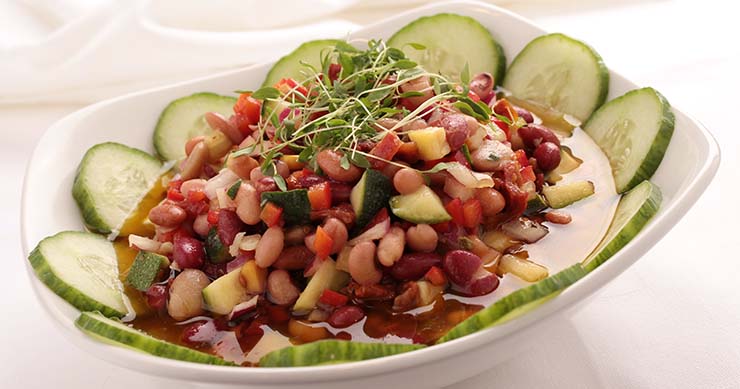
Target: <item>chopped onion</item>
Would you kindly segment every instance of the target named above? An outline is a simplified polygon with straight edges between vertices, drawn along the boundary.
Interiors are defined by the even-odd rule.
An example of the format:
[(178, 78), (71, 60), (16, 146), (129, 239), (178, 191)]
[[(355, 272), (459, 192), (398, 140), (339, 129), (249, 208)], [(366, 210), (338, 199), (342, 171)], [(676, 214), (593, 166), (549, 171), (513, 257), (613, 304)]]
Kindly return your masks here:
[(129, 242), (129, 247), (135, 247), (140, 250), (152, 252), (157, 252), (161, 249), (162, 243), (152, 239), (132, 234), (128, 236)]
[(235, 209), (237, 206), (233, 198), (229, 197), (227, 193), (228, 187), (224, 187), (216, 190), (216, 192), (220, 210), (221, 209)]
[(234, 259), (226, 263), (226, 272), (229, 273), (240, 268), (249, 260), (253, 258), (253, 255), (249, 255), (241, 254)]
[(208, 198), (211, 199), (217, 198), (217, 191), (222, 188), (226, 188), (230, 186), (239, 179), (239, 176), (228, 168), (224, 168), (217, 175), (212, 178), (208, 180), (205, 186), (204, 191)]
[(254, 296), (248, 300), (238, 304), (234, 307), (227, 317), (229, 321), (236, 319), (246, 314), (255, 310), (257, 306), (258, 296)]
[(381, 222), (378, 223), (360, 235), (354, 238), (347, 242), (348, 245), (353, 246), (361, 242), (376, 240), (381, 238), (387, 234), (390, 229), (390, 218), (386, 218)]
[(493, 187), (494, 183), (492, 177), (486, 174), (475, 172), (457, 162), (448, 163), (446, 170), (459, 182), (469, 188), (482, 188)]
[(508, 222), (502, 225), (502, 230), (509, 236), (514, 239), (528, 243), (533, 243), (541, 239), (548, 234), (549, 231), (547, 227), (535, 221), (524, 217), (519, 218)]
[(229, 247), (229, 253), (232, 257), (236, 257), (239, 253), (240, 244), (245, 234), (244, 232), (240, 232), (236, 234), (232, 244)]
[(252, 235), (244, 236), (241, 241), (239, 245), (239, 249), (243, 251), (252, 251), (256, 249), (258, 243), (261, 238), (261, 234), (254, 234)]

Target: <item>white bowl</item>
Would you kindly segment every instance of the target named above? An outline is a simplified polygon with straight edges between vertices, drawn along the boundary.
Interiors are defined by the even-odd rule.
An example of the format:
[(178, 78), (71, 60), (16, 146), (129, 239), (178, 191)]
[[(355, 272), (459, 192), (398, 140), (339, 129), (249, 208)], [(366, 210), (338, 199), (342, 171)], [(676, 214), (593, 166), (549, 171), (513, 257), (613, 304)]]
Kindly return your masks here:
[[(417, 351), (369, 361), (320, 367), (280, 368), (242, 368), (211, 366), (160, 358), (92, 340), (74, 327), (77, 311), (46, 288), (35, 276), (28, 265), (30, 277), (40, 301), (65, 335), (81, 348), (109, 362), (145, 373), (198, 383), (277, 388), (300, 387), (304, 388), (375, 387), (437, 387), (447, 385), (477, 374), (506, 359), (533, 342), (557, 313), (585, 299), (622, 272), (644, 254), (675, 225), (706, 188), (718, 168), (719, 150), (711, 135), (696, 121), (674, 107), (676, 120), (674, 135), (664, 160), (652, 180), (663, 190), (664, 201), (658, 214), (638, 236), (605, 264), (538, 309), (506, 324), (486, 329), (456, 340)], [(162, 108), (173, 99), (196, 92), (207, 91), (229, 94), (240, 88), (253, 88), (259, 85), (271, 64), (262, 64), (214, 76), (128, 95), (96, 104), (72, 114), (53, 125), (41, 139), (29, 164), (23, 190), (22, 209), (22, 241), (25, 254), (42, 238), (60, 231), (83, 229), (81, 218), (70, 193), (76, 166), (86, 149), (102, 141), (114, 141), (151, 151), (151, 133)], [(387, 38), (405, 24), (421, 16), (449, 12), (472, 16), (488, 28), (502, 45), (509, 61), (532, 39), (546, 32), (525, 19), (497, 7), (475, 2), (450, 2), (426, 6), (388, 19), (354, 32), (350, 37)], [(609, 99), (639, 87), (611, 70)]]

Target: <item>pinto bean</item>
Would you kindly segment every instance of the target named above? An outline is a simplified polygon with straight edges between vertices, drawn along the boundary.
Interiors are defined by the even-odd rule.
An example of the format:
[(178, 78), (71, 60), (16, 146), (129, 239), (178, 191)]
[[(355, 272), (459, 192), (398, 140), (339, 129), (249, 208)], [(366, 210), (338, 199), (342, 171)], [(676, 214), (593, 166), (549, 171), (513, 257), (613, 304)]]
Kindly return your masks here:
[(157, 225), (165, 227), (175, 227), (180, 225), (187, 217), (187, 213), (184, 209), (169, 201), (164, 201), (150, 210), (148, 217), (151, 222)]
[(272, 265), (278, 258), (284, 247), (284, 234), (282, 228), (283, 227), (275, 226), (267, 229), (258, 242), (255, 252), (255, 260), (257, 265), (263, 268), (266, 268)]
[(251, 171), (256, 168), (259, 164), (255, 159), (249, 156), (245, 155), (235, 157), (231, 156), (228, 158), (226, 166), (236, 174), (243, 180), (249, 180)]
[(261, 212), (259, 195), (254, 187), (249, 183), (242, 183), (235, 198), (235, 201), (237, 205), (236, 212), (240, 219), (245, 223), (249, 225), (255, 225), (260, 222), (260, 212)]
[(501, 212), (507, 204), (502, 194), (493, 188), (478, 188), (475, 193), (475, 198), (478, 199), (481, 205), (483, 216), (488, 217), (493, 216)]
[(502, 169), (505, 161), (512, 160), (514, 156), (513, 150), (501, 142), (496, 140), (485, 140), (478, 149), (474, 151), (471, 155), (473, 166), (477, 171), (496, 171)]
[(376, 248), (374, 243), (370, 241), (360, 243), (353, 247), (349, 255), (348, 268), (349, 266), (349, 273), (356, 282), (361, 285), (370, 285), (379, 283), (382, 277), (382, 272), (375, 266), (375, 254)]
[(348, 237), (348, 231), (346, 226), (343, 222), (336, 218), (330, 217), (325, 220), (323, 228), (326, 233), (333, 239), (333, 245), (331, 249), (330, 254), (334, 254), (339, 253), (346, 244)]
[(435, 250), (438, 242), (438, 236), (436, 231), (430, 226), (426, 224), (420, 224), (410, 227), (406, 232), (406, 240), (409, 247), (413, 250), (419, 252), (431, 252)]
[(285, 270), (274, 270), (268, 275), (267, 282), (267, 287), (268, 299), (275, 304), (278, 305), (284, 306), (293, 304), (297, 299), (300, 293), (297, 287), (293, 283), (288, 272)]
[(424, 180), (421, 174), (417, 170), (409, 168), (403, 168), (397, 172), (393, 177), (393, 185), (398, 192), (403, 195), (412, 193), (419, 189), (424, 184)]
[(479, 96), (481, 100), (485, 100), (490, 97), (493, 91), (494, 82), (494, 78), (491, 74), (486, 72), (482, 72), (475, 75), (471, 80), (469, 84), (469, 87), (472, 92)]
[(343, 182), (354, 182), (358, 180), (362, 174), (362, 170), (356, 166), (350, 164), (349, 168), (345, 169), (340, 165), (343, 154), (339, 152), (327, 149), (318, 153), (317, 158), (317, 163), (326, 175), (335, 180)]
[(193, 229), (199, 236), (203, 237), (207, 236), (211, 227), (208, 221), (208, 213), (199, 214), (195, 219), (193, 223)]
[(202, 136), (197, 136), (190, 139), (186, 142), (185, 147), (185, 151), (187, 156), (189, 156), (196, 145), (204, 140), (205, 140), (205, 136), (200, 135)]
[(186, 269), (177, 276), (173, 281), (169, 289), (169, 301), (167, 307), (168, 314), (174, 319), (180, 321), (188, 319), (199, 315), (204, 312), (202, 304), (202, 291), (210, 282), (206, 274), (199, 270), (193, 269)]
[(220, 131), (226, 135), (233, 144), (239, 144), (244, 140), (245, 136), (239, 129), (227, 120), (220, 114), (215, 112), (207, 112), (204, 116), (207, 123), (212, 129)]
[(430, 99), (434, 95), (429, 76), (422, 76), (408, 81), (400, 86), (401, 92), (422, 92), (421, 96), (410, 97), (402, 99), (402, 104), (408, 109), (412, 110), (417, 108), (426, 101)]
[(388, 233), (379, 241), (377, 252), (378, 261), (385, 266), (392, 266), (403, 255), (405, 243), (405, 231), (399, 227), (392, 227)]
[(189, 179), (191, 180), (184, 181), (181, 186), (180, 189), (181, 194), (187, 198), (189, 193), (192, 191), (204, 191), (207, 181), (203, 179)]
[(192, 151), (182, 165), (181, 173), (181, 179), (188, 180), (199, 176), (205, 164), (209, 158), (209, 152), (204, 141), (201, 141), (194, 145)]

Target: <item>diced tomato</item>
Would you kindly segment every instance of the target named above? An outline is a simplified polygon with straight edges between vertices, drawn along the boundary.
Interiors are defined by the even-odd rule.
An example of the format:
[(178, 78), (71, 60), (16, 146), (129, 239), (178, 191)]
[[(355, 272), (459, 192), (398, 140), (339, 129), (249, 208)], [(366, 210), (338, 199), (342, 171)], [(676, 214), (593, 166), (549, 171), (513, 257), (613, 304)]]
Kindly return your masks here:
[(415, 142), (403, 142), (399, 147), (397, 154), (398, 158), (406, 162), (411, 163), (416, 163), (419, 159), (418, 147)]
[(263, 208), (260, 214), (260, 219), (269, 227), (276, 226), (280, 224), (283, 212), (283, 208), (280, 207), (271, 202), (267, 202)]
[(328, 257), (334, 244), (333, 239), (322, 227), (318, 227), (316, 231), (315, 239), (314, 244), (314, 249), (316, 253), (318, 258), (324, 258)]
[[(255, 98), (251, 97), (251, 93), (242, 93), (233, 108), (234, 114), (246, 119), (246, 124), (256, 124), (259, 122), (261, 109), (261, 102)], [(241, 128), (240, 129), (243, 133), (245, 131)]]
[(371, 155), (378, 157), (378, 159), (373, 158), (369, 158), (370, 165), (376, 169), (383, 169), (388, 163), (383, 160), (392, 160), (400, 148), (403, 143), (398, 137), (395, 132), (387, 132), (383, 139), (370, 150)]
[(530, 164), (529, 166), (523, 167), (520, 171), (523, 181), (528, 182), (534, 181), (536, 180), (536, 176), (534, 172), (533, 168)]
[(521, 149), (515, 151), (515, 156), (517, 160), (522, 168), (526, 167), (530, 165), (528, 158), (525, 151)]
[(449, 213), (452, 218), (452, 222), (456, 224), (461, 226), (465, 225), (465, 218), (464, 213), (463, 204), (462, 200), (458, 198), (453, 198), (445, 207), (446, 211)]
[(337, 80), (342, 69), (342, 68), (340, 64), (331, 63), (329, 66), (328, 72), (329, 78), (332, 82)]
[(283, 95), (287, 95), (293, 91), (299, 95), (295, 97), (301, 97), (305, 98), (308, 94), (308, 90), (302, 85), (301, 85), (295, 80), (291, 78), (282, 78), (275, 86)]
[(218, 223), (219, 217), (219, 210), (209, 210), (207, 216), (207, 220), (210, 225), (215, 225)]
[(175, 180), (171, 180), (168, 184), (168, 186), (170, 189), (174, 189), (179, 191), (183, 182), (183, 180), (179, 179)]
[(167, 192), (167, 198), (170, 200), (178, 202), (178, 201), (182, 201), (186, 198), (185, 197), (178, 189), (173, 188), (169, 188)]
[(207, 196), (206, 195), (204, 191), (200, 190), (190, 190), (187, 195), (187, 199), (189, 202), (196, 203), (205, 200)]
[(478, 199), (472, 198), (463, 203), (464, 224), (463, 225), (467, 228), (476, 228), (481, 224), (482, 220), (482, 208), (480, 203)]
[(481, 100), (479, 96), (475, 93), (471, 91), (468, 92), (468, 97), (472, 100), (476, 102), (478, 102)]
[(426, 279), (434, 285), (437, 286), (443, 286), (447, 281), (445, 276), (443, 272), (440, 268), (436, 266), (432, 266), (427, 272), (424, 277)]
[(321, 182), (323, 183), (316, 184), (310, 187), (308, 191), (308, 195), (312, 210), (322, 210), (330, 208), (332, 204), (332, 191), (330, 182)]
[(507, 117), (512, 123), (518, 119), (518, 115), (514, 107), (510, 104), (508, 100), (504, 98), (497, 101), (493, 107), (493, 112), (499, 115)]
[(345, 305), (348, 301), (348, 296), (337, 292), (330, 289), (325, 289), (322, 293), (319, 299), (319, 302), (327, 305), (335, 307), (339, 307)]
[(436, 232), (441, 233), (449, 232), (451, 228), (450, 222), (448, 221), (446, 222), (439, 223), (430, 225)]

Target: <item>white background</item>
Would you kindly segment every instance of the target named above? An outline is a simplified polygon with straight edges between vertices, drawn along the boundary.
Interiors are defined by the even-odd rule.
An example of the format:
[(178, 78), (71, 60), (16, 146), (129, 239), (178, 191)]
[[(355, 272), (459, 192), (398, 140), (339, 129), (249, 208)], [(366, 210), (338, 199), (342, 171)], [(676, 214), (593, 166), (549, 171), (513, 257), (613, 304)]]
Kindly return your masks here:
[[(597, 2), (587, 6), (565, 5), (547, 1), (518, 3), (508, 7), (535, 20), (550, 31), (559, 31), (587, 41), (599, 51), (607, 64), (641, 85), (656, 87), (674, 104), (703, 122), (717, 138), (722, 150), (722, 163), (716, 179), (696, 205), (652, 251), (608, 286), (588, 305), (569, 319), (555, 320), (541, 344), (482, 375), (457, 384), (454, 388), (513, 388), (536, 387), (575, 388), (740, 388), (740, 242), (738, 218), (740, 127), (737, 116), (740, 105), (740, 44), (740, 21), (731, 1), (669, 1), (614, 3)], [(4, 248), (0, 285), (0, 386), (11, 388), (182, 388), (183, 384), (174, 384), (110, 365), (81, 352), (61, 336), (38, 306), (28, 280), (19, 241), (19, 207), (21, 186), (27, 159), (40, 136), (50, 124), (83, 105), (0, 105), (0, 247)], [(342, 15), (357, 23), (367, 23), (404, 8), (348, 9)], [(0, 39), (8, 32), (8, 24), (0, 22)], [(24, 29), (23, 21), (14, 20), (14, 28)]]

